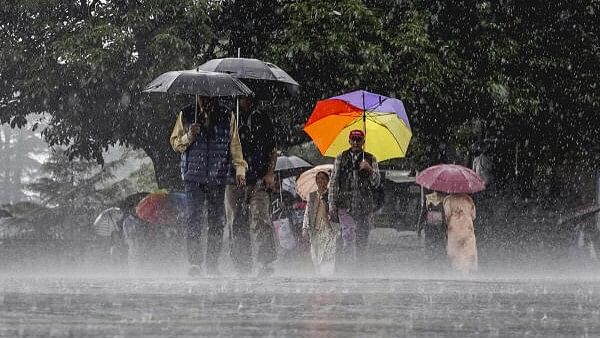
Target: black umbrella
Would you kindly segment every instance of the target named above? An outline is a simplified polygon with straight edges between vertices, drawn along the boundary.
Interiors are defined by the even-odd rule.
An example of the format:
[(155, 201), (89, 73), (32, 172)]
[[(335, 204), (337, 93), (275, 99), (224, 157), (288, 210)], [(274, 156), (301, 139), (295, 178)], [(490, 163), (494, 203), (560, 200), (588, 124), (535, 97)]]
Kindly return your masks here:
[[(162, 74), (152, 81), (143, 91), (148, 92), (173, 93), (196, 95), (196, 99), (199, 96), (211, 97), (226, 96), (253, 95), (253, 92), (243, 83), (227, 74), (223, 73), (193, 69), (193, 70), (170, 71)], [(198, 108), (195, 103), (196, 110), (195, 115), (195, 120), (197, 120)]]
[(190, 70), (170, 71), (162, 74), (145, 87), (144, 92), (152, 92), (173, 93), (186, 94), (210, 97), (225, 96), (252, 95), (253, 93), (245, 84), (227, 74), (222, 73), (198, 70)]
[(301, 158), (296, 156), (278, 156), (276, 164), (275, 171), (278, 175), (279, 180), (279, 184), (280, 202), (282, 206), (283, 200), (283, 192), (282, 179), (290, 177), (296, 176), (303, 172), (308, 168), (312, 168), (313, 165)]
[(313, 165), (301, 158), (296, 156), (278, 156), (276, 164), (275, 171), (279, 174), (280, 178), (284, 178), (298, 175), (304, 171), (308, 168), (312, 168)]
[(236, 78), (241, 79), (252, 88), (256, 95), (261, 98), (268, 97), (284, 88), (286, 93), (292, 95), (298, 91), (299, 85), (294, 79), (283, 70), (274, 64), (251, 58), (221, 58), (219, 59), (212, 59), (197, 67), (197, 69), (207, 71), (226, 73)]

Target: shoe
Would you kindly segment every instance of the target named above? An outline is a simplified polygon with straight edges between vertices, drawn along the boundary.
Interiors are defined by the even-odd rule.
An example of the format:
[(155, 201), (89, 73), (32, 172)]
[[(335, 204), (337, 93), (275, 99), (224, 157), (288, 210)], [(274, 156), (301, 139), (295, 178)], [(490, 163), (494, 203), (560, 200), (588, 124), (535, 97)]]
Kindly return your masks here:
[(262, 266), (258, 269), (257, 276), (259, 278), (265, 278), (269, 277), (274, 274), (274, 269), (271, 265), (267, 264), (267, 265)]
[(202, 275), (202, 269), (197, 265), (191, 265), (188, 271), (188, 276), (191, 277), (198, 277)]

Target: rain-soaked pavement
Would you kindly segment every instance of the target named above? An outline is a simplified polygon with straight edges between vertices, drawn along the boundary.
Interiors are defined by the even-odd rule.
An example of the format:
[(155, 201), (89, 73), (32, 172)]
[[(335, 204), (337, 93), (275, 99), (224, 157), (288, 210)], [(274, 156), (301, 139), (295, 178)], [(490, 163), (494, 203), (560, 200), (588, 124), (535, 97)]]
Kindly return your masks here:
[(377, 279), (308, 279), (279, 277), (266, 280), (225, 278), (219, 279), (144, 279), (10, 278), (1, 280), (0, 303), (0, 336), (13, 337), (48, 336), (60, 337), (107, 336), (111, 337), (188, 336), (300, 336), (304, 337), (425, 336), (453, 336), (458, 337), (481, 336), (600, 336), (600, 283), (596, 281), (510, 280), (427, 280)]
[[(415, 257), (391, 252), (381, 245), (372, 269), (380, 272), (373, 278), (334, 278), (326, 279), (281, 273), (264, 280), (253, 278), (236, 278), (230, 274), (219, 278), (187, 278), (184, 273), (161, 274), (139, 278), (81, 274), (0, 274), (0, 337), (148, 337), (183, 336), (285, 337), (445, 336), (461, 337), (482, 336), (512, 337), (517, 336), (549, 337), (554, 336), (600, 336), (600, 277), (593, 271), (585, 277), (573, 275), (567, 272), (523, 275), (528, 269), (521, 269), (519, 274), (493, 273), (489, 271), (467, 278), (452, 276), (431, 276), (399, 270), (389, 271), (408, 264)], [(412, 237), (394, 243), (404, 243), (405, 249), (415, 244)], [(385, 259), (386, 252), (397, 264)], [(391, 238), (389, 233), (381, 238)], [(412, 272), (419, 270), (413, 265)]]

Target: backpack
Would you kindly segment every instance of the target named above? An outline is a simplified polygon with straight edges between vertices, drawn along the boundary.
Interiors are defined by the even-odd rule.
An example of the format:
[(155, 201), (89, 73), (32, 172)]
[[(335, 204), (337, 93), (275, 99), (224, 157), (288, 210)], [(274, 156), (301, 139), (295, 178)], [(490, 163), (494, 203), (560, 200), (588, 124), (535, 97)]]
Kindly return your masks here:
[(426, 214), (425, 219), (427, 224), (430, 225), (436, 225), (443, 224), (444, 222), (444, 216), (443, 203), (439, 203), (438, 205), (435, 205), (431, 203), (427, 203), (426, 208)]

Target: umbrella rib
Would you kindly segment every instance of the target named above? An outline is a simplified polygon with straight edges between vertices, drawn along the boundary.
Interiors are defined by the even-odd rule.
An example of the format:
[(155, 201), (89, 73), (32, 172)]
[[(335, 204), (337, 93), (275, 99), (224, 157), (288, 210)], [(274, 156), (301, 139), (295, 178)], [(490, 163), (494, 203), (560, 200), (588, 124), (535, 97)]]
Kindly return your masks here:
[[(371, 111), (371, 112), (375, 110), (373, 109), (377, 109), (380, 105), (381, 106), (383, 102), (384, 102), (389, 98), (385, 97), (384, 99), (373, 107), (367, 109), (366, 107), (362, 107), (365, 108), (365, 111)], [(378, 96), (381, 97), (383, 96)]]
[(392, 112), (366, 112), (367, 117), (372, 116), (378, 116), (393, 115), (397, 115), (396, 113)]

